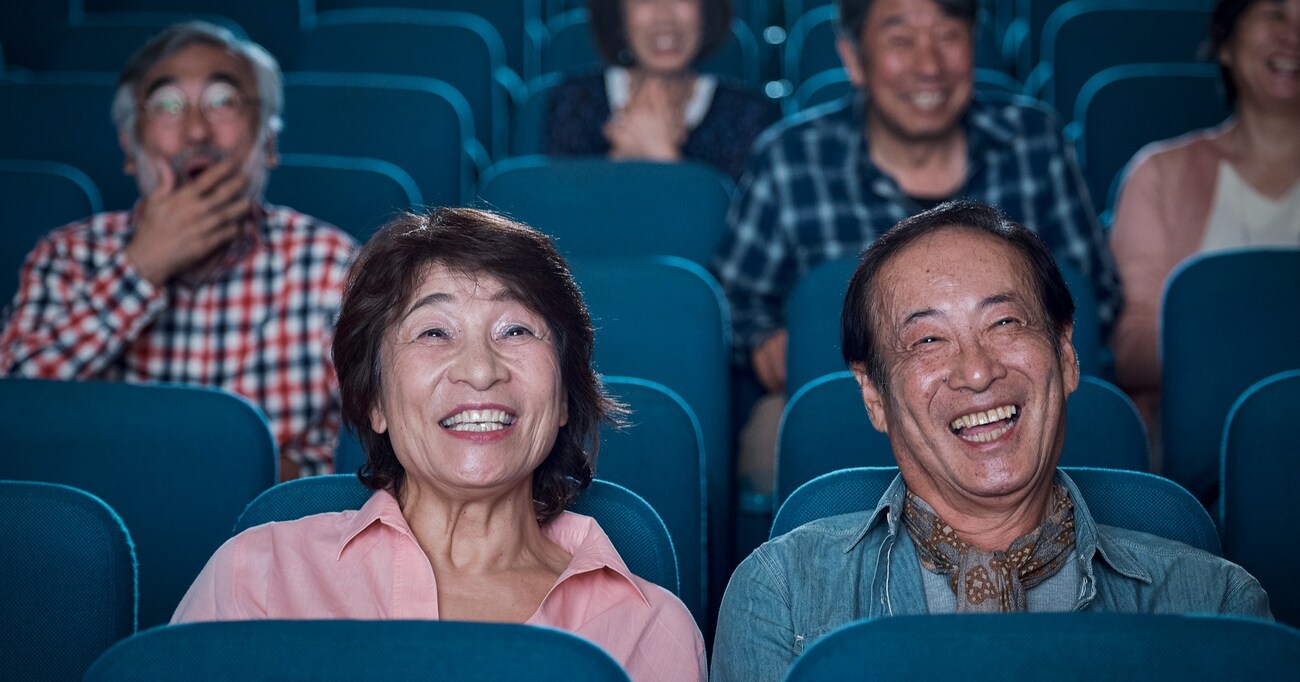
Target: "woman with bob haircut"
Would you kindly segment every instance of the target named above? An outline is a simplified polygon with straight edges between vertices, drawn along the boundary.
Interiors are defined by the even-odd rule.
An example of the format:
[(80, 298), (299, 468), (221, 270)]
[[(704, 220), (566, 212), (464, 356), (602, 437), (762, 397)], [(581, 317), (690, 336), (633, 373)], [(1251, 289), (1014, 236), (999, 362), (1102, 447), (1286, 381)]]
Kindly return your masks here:
[(622, 409), (607, 396), (592, 366), (594, 327), (567, 265), (545, 235), (487, 211), (446, 207), (424, 215), (407, 214), (384, 226), (366, 243), (349, 275), (333, 345), (346, 423), (356, 431), (368, 457), (357, 475), (374, 492), (363, 508), (253, 527), (226, 542), (210, 560), (177, 609), (172, 622), (255, 619), (417, 619), (513, 622), (562, 628), (596, 642), (624, 666), (633, 679), (704, 679), (704, 642), (690, 613), (671, 592), (631, 574), (595, 520), (563, 510), (591, 481), (601, 422), (617, 418)]
[(715, 51), (730, 34), (731, 0), (589, 0), (590, 23), (598, 50), (608, 66), (601, 72), (569, 77), (551, 93), (545, 126), (543, 149), (545, 154), (564, 156), (593, 155), (613, 158), (667, 161), (693, 159), (711, 165), (734, 179), (741, 176), (752, 142), (763, 129), (778, 120), (776, 106), (768, 99), (711, 75), (696, 74), (694, 64)]
[(1218, 0), (1211, 14), (1209, 53), (1219, 65), (1226, 101), (1235, 113), (1221, 125), (1150, 145), (1137, 154), (1121, 187), (1110, 237), (1124, 292), (1124, 304), (1114, 335), (1117, 382), (1131, 395), (1147, 417), (1149, 429), (1157, 429), (1161, 379), (1157, 334), (1161, 297), (1167, 279), (1178, 264), (1194, 254), (1235, 247), (1300, 245), (1300, 0)]

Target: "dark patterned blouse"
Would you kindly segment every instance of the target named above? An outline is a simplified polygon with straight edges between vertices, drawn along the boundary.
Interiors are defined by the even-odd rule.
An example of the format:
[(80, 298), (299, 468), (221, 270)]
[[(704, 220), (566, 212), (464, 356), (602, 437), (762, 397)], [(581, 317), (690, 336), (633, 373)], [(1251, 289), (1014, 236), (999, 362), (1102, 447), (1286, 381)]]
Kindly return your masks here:
[[(682, 150), (683, 157), (708, 163), (735, 179), (742, 173), (751, 145), (760, 132), (778, 119), (778, 108), (774, 102), (754, 92), (737, 87), (720, 78), (708, 109), (700, 124), (690, 131)], [(601, 131), (611, 113), (604, 72), (568, 77), (550, 95), (543, 136), (544, 154), (563, 156), (591, 155), (604, 156), (610, 152), (610, 144)]]

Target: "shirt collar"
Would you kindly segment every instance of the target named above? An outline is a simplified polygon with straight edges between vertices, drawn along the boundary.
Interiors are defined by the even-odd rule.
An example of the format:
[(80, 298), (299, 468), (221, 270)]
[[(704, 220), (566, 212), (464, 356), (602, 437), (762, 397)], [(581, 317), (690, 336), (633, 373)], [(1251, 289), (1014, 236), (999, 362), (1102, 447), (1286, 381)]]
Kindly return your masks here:
[[(1148, 583), (1154, 582), (1152, 576), (1141, 565), (1128, 549), (1112, 541), (1109, 535), (1103, 532), (1093, 518), (1083, 496), (1068, 475), (1058, 469), (1055, 479), (1065, 485), (1075, 506), (1076, 552), (1086, 566), (1091, 566), (1094, 556), (1098, 556), (1118, 573), (1126, 577)], [(854, 536), (845, 548), (845, 552), (851, 551), (873, 528), (881, 523), (887, 523), (889, 536), (897, 535), (900, 527), (902, 509), (907, 490), (901, 474), (894, 479), (869, 516), (861, 531)]]
[(340, 560), (344, 552), (361, 533), (377, 523), (385, 525), (415, 540), (401, 511), (399, 503), (391, 493), (385, 490), (378, 490), (373, 493), (369, 499), (357, 512), (350, 521), (342, 527), (335, 559)]
[(572, 558), (569, 565), (556, 581), (557, 586), (574, 575), (606, 569), (621, 577), (621, 583), (625, 582), (646, 605), (651, 606), (649, 601), (633, 579), (633, 575), (621, 558), (608, 536), (594, 518), (564, 511), (541, 528), (545, 536), (571, 554)]
[[(556, 581), (555, 585), (559, 585), (570, 577), (584, 573), (606, 569), (621, 577), (631, 590), (649, 607), (650, 602), (633, 579), (633, 575), (621, 558), (608, 536), (594, 518), (568, 512), (564, 512), (542, 527), (543, 534), (571, 555), (572, 560)], [(396, 498), (386, 490), (377, 490), (342, 529), (338, 540), (337, 561), (360, 535), (376, 524), (385, 525), (415, 541)]]
[(1082, 560), (1089, 578), (1094, 557), (1098, 556), (1120, 575), (1149, 584), (1153, 582), (1153, 577), (1138, 561), (1128, 549), (1116, 543), (1112, 539), (1094, 520), (1082, 495), (1068, 475), (1058, 469), (1055, 478), (1066, 486), (1075, 506), (1075, 518), (1076, 552)]
[(899, 529), (902, 508), (907, 489), (901, 474), (897, 474), (869, 516), (861, 531), (853, 536), (845, 549), (846, 553), (850, 551), (865, 538), (872, 529), (880, 523), (887, 523), (889, 536), (895, 535)]

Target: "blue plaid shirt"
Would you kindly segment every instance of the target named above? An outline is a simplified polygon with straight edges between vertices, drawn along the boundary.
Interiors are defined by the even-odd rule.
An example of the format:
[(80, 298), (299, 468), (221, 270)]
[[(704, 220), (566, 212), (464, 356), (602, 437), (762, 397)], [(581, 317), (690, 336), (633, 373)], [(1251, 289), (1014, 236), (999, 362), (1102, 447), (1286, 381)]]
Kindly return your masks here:
[[(783, 304), (799, 279), (823, 261), (856, 256), (892, 225), (923, 209), (904, 193), (894, 179), (873, 164), (864, 132), (865, 100), (860, 96), (781, 122), (759, 137), (729, 214), (730, 229), (714, 266), (732, 307), (735, 344), (744, 357), (783, 324)], [(1070, 263), (1095, 286), (1103, 339), (1107, 337), (1122, 303), (1114, 262), (1095, 214), (1073, 150), (1047, 111), (1021, 104), (987, 102), (976, 98), (963, 118), (968, 148), (966, 177), (956, 195), (995, 205), (1042, 237), (1059, 260)]]

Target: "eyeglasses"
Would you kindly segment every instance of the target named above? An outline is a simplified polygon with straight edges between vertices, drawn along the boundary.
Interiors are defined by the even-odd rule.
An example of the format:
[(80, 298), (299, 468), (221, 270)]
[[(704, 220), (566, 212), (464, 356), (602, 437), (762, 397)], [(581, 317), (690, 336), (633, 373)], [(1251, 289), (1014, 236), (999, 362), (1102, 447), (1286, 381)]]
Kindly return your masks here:
[(155, 123), (165, 125), (175, 125), (184, 120), (191, 106), (196, 106), (208, 122), (216, 125), (235, 121), (246, 105), (257, 104), (260, 100), (244, 96), (234, 85), (223, 82), (216, 82), (207, 86), (198, 97), (197, 103), (193, 102), (178, 86), (170, 85), (158, 87), (140, 107), (148, 118)]

